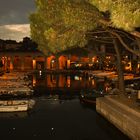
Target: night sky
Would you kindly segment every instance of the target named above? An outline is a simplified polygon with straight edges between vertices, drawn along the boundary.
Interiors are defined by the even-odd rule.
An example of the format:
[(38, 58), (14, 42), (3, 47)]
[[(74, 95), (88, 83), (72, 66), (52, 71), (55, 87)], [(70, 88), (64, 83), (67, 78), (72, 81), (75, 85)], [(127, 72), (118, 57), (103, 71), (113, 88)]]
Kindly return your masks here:
[(35, 0), (0, 0), (0, 39), (11, 39), (19, 41), (23, 39), (22, 38), (26, 36), (30, 36), (29, 20), (28, 16), (29, 18), (30, 12), (31, 14), (34, 10), (35, 12)]

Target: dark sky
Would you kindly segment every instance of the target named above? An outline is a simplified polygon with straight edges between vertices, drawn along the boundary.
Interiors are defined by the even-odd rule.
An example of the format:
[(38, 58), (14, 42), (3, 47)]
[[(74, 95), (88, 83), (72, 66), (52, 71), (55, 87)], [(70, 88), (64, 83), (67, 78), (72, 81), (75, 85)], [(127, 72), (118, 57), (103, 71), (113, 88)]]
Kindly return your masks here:
[(11, 24), (18, 24), (29, 23), (29, 19), (28, 18), (30, 13), (34, 11), (35, 9), (35, 0), (0, 0), (0, 25)]
[(34, 12), (35, 10), (35, 0), (0, 0), (0, 39), (8, 39), (20, 41), (24, 38), (22, 37), (30, 36), (30, 32), (29, 17), (30, 13)]

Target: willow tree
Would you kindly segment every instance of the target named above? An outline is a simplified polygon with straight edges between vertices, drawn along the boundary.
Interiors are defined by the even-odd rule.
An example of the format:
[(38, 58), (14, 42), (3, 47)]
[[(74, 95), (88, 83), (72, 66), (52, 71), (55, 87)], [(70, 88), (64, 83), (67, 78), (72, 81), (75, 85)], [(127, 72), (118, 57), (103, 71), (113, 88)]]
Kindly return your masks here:
[[(140, 27), (140, 0), (36, 0), (37, 9), (30, 17), (31, 36), (34, 41), (38, 43), (40, 50), (46, 54), (51, 53), (57, 53), (68, 49), (77, 46), (84, 47), (87, 42), (87, 33), (92, 32), (94, 35), (94, 30), (100, 27), (106, 30), (105, 31), (109, 33), (112, 38), (117, 38), (118, 40), (113, 39), (114, 44), (117, 54), (119, 62), (119, 67), (121, 65), (120, 61), (121, 61), (120, 55), (117, 43), (119, 40), (126, 49), (135, 54), (139, 56), (140, 52), (134, 50), (126, 45), (119, 33), (116, 29), (120, 29), (125, 31), (139, 38), (140, 36), (139, 32), (136, 31), (136, 28)], [(121, 76), (120, 84), (120, 88), (123, 93), (124, 86), (122, 80), (123, 82), (123, 77)], [(123, 72), (119, 68), (119, 73)], [(121, 75), (123, 74), (118, 74)]]

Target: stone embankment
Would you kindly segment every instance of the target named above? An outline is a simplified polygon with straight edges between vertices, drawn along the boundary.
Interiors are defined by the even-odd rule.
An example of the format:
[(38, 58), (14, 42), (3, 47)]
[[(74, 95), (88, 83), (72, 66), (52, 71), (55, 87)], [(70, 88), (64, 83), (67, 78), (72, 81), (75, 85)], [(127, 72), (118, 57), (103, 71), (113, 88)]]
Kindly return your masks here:
[(97, 98), (96, 103), (96, 108), (97, 112), (101, 114), (103, 116), (113, 124), (125, 134), (129, 137), (134, 140), (140, 140), (140, 105), (137, 101), (136, 103), (136, 99), (134, 97), (133, 99), (118, 95), (110, 95), (112, 96), (100, 97), (102, 98)]

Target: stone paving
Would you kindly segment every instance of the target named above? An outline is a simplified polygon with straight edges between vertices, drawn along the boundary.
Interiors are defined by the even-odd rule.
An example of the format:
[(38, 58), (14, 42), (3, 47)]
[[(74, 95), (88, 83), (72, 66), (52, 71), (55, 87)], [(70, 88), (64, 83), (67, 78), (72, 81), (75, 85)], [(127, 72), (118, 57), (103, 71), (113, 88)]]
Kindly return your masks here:
[(98, 98), (97, 99), (96, 104), (96, 108), (97, 112), (101, 114), (103, 116), (110, 122), (116, 126), (118, 128), (125, 134), (129, 136), (131, 139), (138, 140), (140, 139), (140, 103), (138, 102), (137, 101), (137, 96), (135, 95), (112, 95), (104, 97)]

